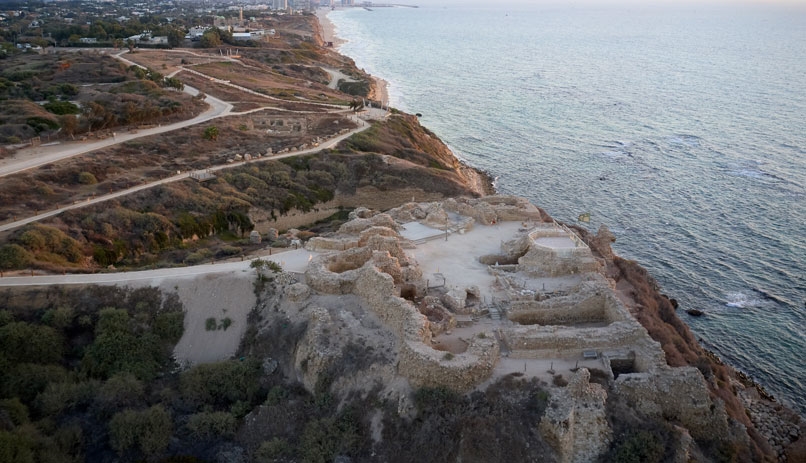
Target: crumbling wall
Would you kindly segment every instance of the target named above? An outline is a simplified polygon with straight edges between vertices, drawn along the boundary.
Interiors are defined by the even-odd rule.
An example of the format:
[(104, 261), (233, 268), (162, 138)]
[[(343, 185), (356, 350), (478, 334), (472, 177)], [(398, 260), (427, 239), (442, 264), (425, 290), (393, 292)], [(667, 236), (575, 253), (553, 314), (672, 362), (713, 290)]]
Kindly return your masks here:
[(578, 463), (595, 461), (609, 446), (612, 439), (612, 432), (607, 421), (605, 409), (607, 394), (601, 386), (590, 382), (590, 372), (582, 367), (571, 379), (567, 387), (552, 390), (551, 398), (545, 414), (542, 418), (538, 428), (541, 434), (557, 453), (561, 463)]
[(298, 342), (294, 357), (294, 366), (299, 375), (299, 379), (309, 391), (313, 391), (321, 373), (327, 371), (330, 364), (338, 358), (342, 349), (341, 345), (329, 342), (332, 337), (328, 333), (329, 327), (334, 324), (332, 318), (326, 309), (319, 307), (310, 307), (309, 312), (309, 320), (308, 327), (302, 339)]
[(534, 357), (536, 353), (522, 351), (546, 351), (546, 355), (561, 356), (588, 350), (614, 349), (627, 344), (632, 344), (647, 336), (646, 331), (635, 320), (626, 320), (613, 323), (606, 327), (598, 328), (573, 328), (558, 326), (517, 326), (503, 331), (503, 335), (507, 344), (513, 351), (511, 356), (516, 357), (523, 356)]
[(511, 320), (524, 325), (570, 325), (590, 323), (603, 323), (608, 324), (630, 318), (626, 309), (610, 292), (603, 291), (595, 293), (576, 292), (570, 295), (553, 297), (543, 300), (512, 300), (506, 316)]
[(525, 255), (518, 259), (519, 269), (533, 277), (556, 277), (566, 275), (597, 272), (601, 264), (593, 257), (588, 248), (563, 249), (562, 254), (551, 248), (533, 245)]
[(315, 237), (312, 237), (306, 244), (306, 249), (313, 251), (326, 251), (331, 250), (338, 251), (342, 251), (353, 248), (358, 246), (358, 239), (352, 238)]
[(391, 276), (380, 272), (369, 264), (359, 272), (354, 288), (354, 293), (363, 299), (369, 308), (379, 317), (381, 321), (402, 339), (408, 341), (419, 341), (430, 345), (431, 337), (427, 318), (422, 314), (409, 302), (395, 295), (395, 285)]
[(478, 337), (473, 340), (465, 353), (455, 355), (433, 349), (431, 345), (431, 334), (430, 325), (426, 317), (415, 308), (410, 302), (395, 296), (395, 285), (391, 276), (378, 270), (369, 264), (360, 270), (354, 291), (381, 320), (387, 326), (400, 336), (403, 341), (397, 371), (415, 386), (441, 386), (465, 392), (490, 376), (499, 356), (498, 343), (491, 332), (483, 338)]
[(661, 417), (666, 420), (679, 422), (686, 427), (694, 438), (711, 439), (725, 439), (729, 437), (728, 417), (723, 403), (719, 400), (715, 401), (711, 399), (705, 380), (699, 370), (693, 367), (683, 367), (673, 368), (665, 367), (650, 374), (644, 373), (622, 375), (615, 381), (614, 390), (629, 401), (637, 410), (649, 416)]
[(404, 343), (401, 349), (398, 369), (401, 375), (406, 376), (414, 387), (446, 387), (464, 393), (490, 377), (499, 357), (499, 345), (492, 333), (485, 333), (485, 337), (475, 337), (471, 342), (466, 352), (459, 354), (452, 354), (435, 350), (423, 343), (414, 341), (408, 341)]

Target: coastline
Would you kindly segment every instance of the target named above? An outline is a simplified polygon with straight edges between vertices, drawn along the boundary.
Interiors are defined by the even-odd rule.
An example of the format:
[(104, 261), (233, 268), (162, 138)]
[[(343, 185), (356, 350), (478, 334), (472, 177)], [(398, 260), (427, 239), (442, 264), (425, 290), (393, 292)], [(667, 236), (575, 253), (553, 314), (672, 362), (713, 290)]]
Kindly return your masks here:
[[(331, 10), (327, 8), (316, 8), (315, 14), (319, 23), (323, 42), (333, 42), (333, 48), (340, 53), (340, 49), (347, 41), (339, 37), (336, 32), (335, 24), (329, 19), (328, 15)], [(388, 106), (389, 104), (389, 94), (388, 89), (389, 83), (385, 80), (379, 77), (370, 75), (373, 80), (369, 96), (369, 99), (378, 101)]]
[[(778, 446), (773, 450), (780, 455), (787, 451), (784, 439), (788, 437), (796, 419), (790, 417), (794, 409), (777, 401), (763, 386), (750, 378), (740, 370), (724, 362), (714, 353), (707, 350), (697, 341), (689, 341), (682, 351), (690, 349), (694, 352), (700, 351), (702, 358), (695, 361), (689, 358), (684, 360), (687, 365), (701, 367), (707, 371), (718, 371), (724, 384), (710, 384), (712, 393), (720, 396), (732, 410), (734, 420), (750, 419), (752, 409), (752, 421), (758, 432), (772, 445)], [(326, 37), (335, 37), (340, 46), (348, 41), (336, 38), (335, 27), (327, 16), (327, 12), (320, 9), (316, 12), (323, 30), (328, 30)], [(674, 323), (669, 323), (662, 334), (673, 334), (678, 330), (689, 331), (680, 327), (681, 320), (675, 315)], [(650, 276), (639, 280), (649, 287), (655, 287), (654, 279)], [(492, 177), (486, 172), (482, 172), (468, 165), (457, 157), (460, 162), (468, 168), (486, 175), (491, 183)], [(664, 298), (656, 287), (650, 294), (654, 300), (657, 295), (660, 300)], [(385, 89), (385, 80), (372, 76), (378, 86)], [(495, 188), (490, 184), (487, 194), (496, 194)], [(795, 439), (788, 444), (805, 445)], [(640, 271), (635, 273), (649, 275), (641, 266)], [(648, 317), (661, 319), (659, 314), (653, 314)], [(634, 300), (635, 307), (644, 307)], [(682, 338), (691, 337), (691, 333), (686, 333)], [(765, 411), (769, 408), (776, 411)], [(724, 378), (730, 378), (729, 383)], [(799, 414), (793, 413), (800, 419)], [(797, 436), (801, 436), (802, 430)]]

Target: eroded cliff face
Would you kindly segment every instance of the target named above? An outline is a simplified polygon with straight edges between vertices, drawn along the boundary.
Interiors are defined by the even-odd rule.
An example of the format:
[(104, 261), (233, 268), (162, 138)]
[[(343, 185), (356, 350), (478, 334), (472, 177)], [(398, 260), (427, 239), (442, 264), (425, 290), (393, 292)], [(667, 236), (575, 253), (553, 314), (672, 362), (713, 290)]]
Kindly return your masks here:
[[(590, 247), (596, 257), (601, 260), (605, 274), (615, 282), (617, 292), (635, 318), (662, 347), (668, 365), (674, 367), (688, 366), (697, 368), (705, 379), (709, 394), (730, 418), (728, 431), (733, 438), (734, 450), (730, 453), (740, 460), (749, 461), (802, 461), (806, 456), (806, 441), (803, 437), (806, 430), (806, 422), (794, 412), (780, 405), (759, 386), (740, 372), (725, 364), (714, 354), (701, 347), (688, 327), (677, 315), (672, 300), (662, 293), (657, 283), (639, 263), (621, 258), (613, 253), (611, 246), (616, 238), (604, 224), (595, 235), (577, 227), (572, 227)], [(706, 433), (711, 432), (709, 420), (703, 420), (699, 426)], [(664, 416), (674, 417), (673, 413)]]

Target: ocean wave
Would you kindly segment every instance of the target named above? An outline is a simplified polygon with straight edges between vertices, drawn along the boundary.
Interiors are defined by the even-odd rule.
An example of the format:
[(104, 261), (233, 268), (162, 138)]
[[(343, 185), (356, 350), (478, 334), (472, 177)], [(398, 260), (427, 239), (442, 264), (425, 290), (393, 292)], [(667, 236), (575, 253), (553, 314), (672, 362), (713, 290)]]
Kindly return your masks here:
[(725, 298), (725, 305), (728, 307), (743, 309), (756, 308), (769, 308), (777, 304), (776, 300), (772, 299), (767, 293), (763, 293), (759, 294), (758, 290), (753, 290), (753, 293), (736, 292), (728, 293)]
[(692, 148), (699, 147), (701, 144), (701, 138), (694, 135), (684, 134), (676, 134), (668, 138), (668, 142), (673, 145), (677, 145)]

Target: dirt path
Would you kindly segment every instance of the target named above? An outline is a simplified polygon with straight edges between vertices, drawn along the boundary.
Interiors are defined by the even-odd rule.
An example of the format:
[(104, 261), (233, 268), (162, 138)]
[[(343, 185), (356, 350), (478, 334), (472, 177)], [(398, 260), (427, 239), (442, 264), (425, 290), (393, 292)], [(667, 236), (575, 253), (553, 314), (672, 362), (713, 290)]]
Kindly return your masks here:
[[(96, 204), (157, 186), (186, 179), (190, 176), (191, 172), (184, 172), (171, 177), (137, 186), (124, 190), (79, 202), (33, 216), (0, 225), (0, 232), (7, 231), (60, 214), (66, 211), (80, 208)], [(355, 134), (367, 129), (372, 125), (355, 116), (354, 120), (359, 124), (357, 128), (322, 143), (317, 147), (270, 156), (230, 164), (226, 164), (210, 167), (204, 171), (211, 172), (238, 167), (248, 163), (253, 163), (272, 160), (277, 160), (285, 158), (309, 154), (334, 147), (338, 143)], [(264, 108), (259, 108), (248, 112), (260, 111)]]
[[(0, 177), (2, 177), (83, 154), (120, 143), (144, 137), (172, 131), (198, 124), (203, 123), (212, 119), (228, 115), (233, 107), (231, 104), (208, 95), (204, 100), (211, 106), (208, 110), (192, 119), (154, 128), (139, 130), (135, 133), (125, 132), (115, 134), (112, 138), (91, 142), (79, 142), (61, 143), (20, 150), (13, 156), (6, 159), (0, 160)], [(199, 93), (194, 87), (185, 86), (184, 91), (194, 96)]]

